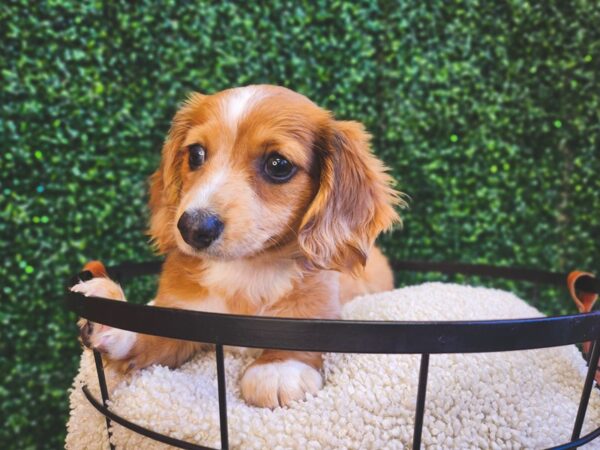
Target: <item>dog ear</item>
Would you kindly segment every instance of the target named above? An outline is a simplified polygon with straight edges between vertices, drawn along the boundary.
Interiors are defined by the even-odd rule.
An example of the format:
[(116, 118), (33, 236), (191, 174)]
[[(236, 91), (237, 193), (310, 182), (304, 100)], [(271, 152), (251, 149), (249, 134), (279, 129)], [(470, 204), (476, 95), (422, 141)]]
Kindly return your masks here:
[(367, 256), (378, 234), (401, 220), (393, 207), (405, 205), (401, 195), (392, 188), (393, 179), (388, 175), (382, 162), (371, 153), (369, 146), (370, 137), (360, 122), (332, 121), (321, 140), (315, 145), (320, 165), (319, 187), (316, 195), (302, 221), (298, 235), (300, 248), (311, 266), (318, 268), (347, 271), (357, 275), (366, 263)]
[(198, 93), (192, 93), (182, 105), (174, 117), (166, 139), (163, 146), (160, 165), (150, 178), (149, 200), (150, 216), (150, 224), (148, 232), (159, 253), (165, 253), (176, 245), (173, 234), (173, 224), (175, 220), (175, 211), (180, 199), (181, 185), (181, 153), (181, 148), (191, 124), (193, 111), (197, 111), (198, 106), (206, 96)]

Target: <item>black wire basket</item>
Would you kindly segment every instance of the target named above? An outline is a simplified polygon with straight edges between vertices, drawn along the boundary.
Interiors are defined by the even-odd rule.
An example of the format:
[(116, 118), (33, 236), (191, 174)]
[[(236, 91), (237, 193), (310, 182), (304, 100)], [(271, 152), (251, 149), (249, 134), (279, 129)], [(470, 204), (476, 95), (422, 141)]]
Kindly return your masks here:
[[(164, 337), (206, 343), (215, 345), (219, 407), (221, 449), (229, 449), (223, 345), (259, 348), (342, 353), (403, 354), (421, 354), (412, 448), (420, 449), (425, 409), (429, 362), (431, 354), (496, 352), (536, 349), (593, 341), (591, 351), (587, 354), (588, 368), (570, 442), (556, 445), (553, 449), (568, 449), (580, 447), (600, 436), (600, 426), (585, 436), (580, 436), (600, 357), (600, 310), (582, 314), (526, 319), (470, 321), (405, 322), (290, 319), (209, 313), (141, 305), (92, 297), (69, 291), (66, 296), (67, 308), (90, 321), (122, 329)], [(470, 275), (532, 282), (540, 284), (565, 285), (567, 274), (528, 269), (522, 269), (458, 263), (437, 263), (418, 261), (398, 261), (391, 264), (395, 270), (423, 271)], [(94, 351), (95, 362), (102, 400), (93, 397), (86, 385), (82, 389), (87, 399), (106, 419), (107, 431), (110, 435), (111, 421), (149, 438), (179, 448), (196, 450), (210, 448), (173, 438), (135, 424), (112, 412), (107, 405), (109, 399), (101, 355)], [(109, 277), (119, 281), (143, 275), (159, 274), (161, 262), (143, 263), (125, 263), (108, 269)], [(577, 291), (590, 294), (600, 293), (600, 280), (586, 275), (578, 278), (574, 286)], [(81, 273), (72, 282), (91, 277), (90, 273)]]

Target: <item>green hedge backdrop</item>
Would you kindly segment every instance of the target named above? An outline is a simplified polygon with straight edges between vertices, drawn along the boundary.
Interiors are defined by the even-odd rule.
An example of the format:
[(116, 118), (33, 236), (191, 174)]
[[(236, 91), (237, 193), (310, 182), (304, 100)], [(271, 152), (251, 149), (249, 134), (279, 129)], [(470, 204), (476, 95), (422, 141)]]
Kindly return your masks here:
[[(595, 1), (526, 1), (344, 2), (336, 1), (206, 2), (160, 1), (118, 2), (49, 0), (44, 2), (10, 1), (0, 4), (0, 146), (0, 249), (2, 254), (0, 332), (0, 448), (60, 448), (63, 444), (68, 407), (67, 391), (78, 364), (75, 317), (65, 312), (61, 299), (65, 280), (91, 257), (111, 263), (152, 257), (144, 232), (146, 220), (146, 178), (157, 165), (161, 143), (177, 105), (190, 90), (209, 92), (252, 83), (282, 84), (303, 93), (341, 118), (362, 120), (374, 136), (374, 148), (412, 199), (410, 210), (404, 212), (405, 229), (381, 240), (388, 253), (396, 257), (480, 262), (566, 270), (573, 266), (600, 269), (600, 90), (600, 9)], [(571, 311), (563, 291), (556, 297), (540, 296), (536, 302), (546, 313)], [(128, 289), (128, 295), (149, 297), (151, 289), (141, 282)], [(399, 275), (400, 284), (415, 280)]]

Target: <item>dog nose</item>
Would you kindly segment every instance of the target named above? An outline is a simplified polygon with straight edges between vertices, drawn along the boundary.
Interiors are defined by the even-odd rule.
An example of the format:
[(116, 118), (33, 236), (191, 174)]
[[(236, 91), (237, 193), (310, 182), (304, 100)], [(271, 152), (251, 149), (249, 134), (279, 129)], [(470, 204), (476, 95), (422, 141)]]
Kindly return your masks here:
[(198, 250), (206, 248), (212, 244), (222, 233), (224, 225), (217, 215), (212, 214), (202, 210), (187, 211), (182, 214), (178, 221), (177, 226), (184, 241), (189, 245)]

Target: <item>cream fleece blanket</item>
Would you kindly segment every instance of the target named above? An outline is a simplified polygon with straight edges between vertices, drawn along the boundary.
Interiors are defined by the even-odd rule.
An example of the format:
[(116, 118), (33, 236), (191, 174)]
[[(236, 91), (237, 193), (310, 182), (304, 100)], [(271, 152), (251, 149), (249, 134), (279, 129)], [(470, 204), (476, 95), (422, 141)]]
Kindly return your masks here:
[[(431, 355), (422, 448), (435, 449), (471, 449), (543, 448), (568, 441), (575, 416), (586, 369), (585, 364), (575, 345), (550, 349), (486, 354)], [(399, 449), (411, 446), (419, 362), (419, 355), (371, 355), (327, 354), (324, 363), (325, 386), (318, 394), (284, 409), (269, 410), (247, 406), (239, 396), (238, 377), (252, 358), (235, 353), (225, 353), (230, 446), (235, 449)], [(155, 365), (125, 380), (109, 376), (112, 388), (110, 407), (119, 414), (138, 424), (177, 438), (218, 448), (220, 444), (216, 374), (214, 353), (200, 355), (176, 371)], [(344, 307), (344, 318), (370, 320), (456, 320), (540, 317), (539, 312), (512, 294), (504, 291), (440, 283), (428, 283), (355, 299)], [(92, 352), (84, 351), (80, 371), (75, 379), (70, 398), (71, 414), (66, 442), (67, 449), (108, 449), (104, 418), (90, 406), (80, 390), (85, 382), (99, 399)], [(113, 441), (119, 449), (162, 449), (168, 447), (140, 436), (118, 425), (113, 425)], [(582, 434), (600, 425), (600, 394), (594, 388)], [(600, 448), (600, 442), (593, 442), (585, 448)]]

